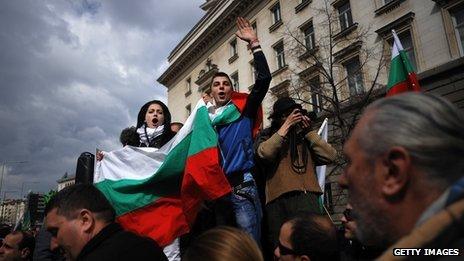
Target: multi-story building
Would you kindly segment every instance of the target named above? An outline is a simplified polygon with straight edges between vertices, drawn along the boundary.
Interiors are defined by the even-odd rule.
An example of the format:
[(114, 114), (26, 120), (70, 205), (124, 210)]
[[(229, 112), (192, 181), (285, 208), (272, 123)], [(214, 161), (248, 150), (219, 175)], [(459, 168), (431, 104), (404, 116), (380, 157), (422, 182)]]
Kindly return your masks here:
[(282, 0), (208, 0), (200, 7), (207, 12), (201, 19), (171, 52), (168, 58), (169, 66), (157, 80), (168, 88), (168, 105), (171, 109), (173, 121), (184, 122), (204, 91), (208, 90), (212, 75), (218, 71), (224, 71), (231, 76), (235, 90), (247, 93), (254, 83), (252, 56), (245, 43), (235, 36), (236, 29), (235, 20), (238, 15), (250, 20), (259, 37), (262, 48), (267, 58), (273, 77), (269, 93), (263, 102), (264, 114), (268, 116), (277, 97), (289, 95), (306, 103), (308, 108), (324, 114), (324, 109), (329, 108), (335, 93), (337, 97), (336, 101), (342, 103), (364, 95), (372, 89), (377, 95), (384, 93), (387, 82), (392, 39), (391, 30), (396, 31), (413, 65), (416, 69), (423, 89), (446, 97), (464, 109), (464, 10), (464, 0)]
[(57, 180), (58, 185), (57, 187), (57, 191), (60, 191), (66, 187), (70, 186), (74, 184), (75, 184), (75, 177), (74, 175), (70, 175), (66, 172), (59, 180)]
[(29, 217), (31, 227), (40, 226), (43, 224), (44, 213), (45, 209), (44, 195), (41, 193), (34, 193), (30, 192), (27, 196), (27, 212), (30, 216)]
[(5, 199), (0, 206), (0, 223), (5, 224), (7, 224), (13, 226), (21, 219), (24, 214), (25, 209), (26, 205), (26, 201), (25, 200), (15, 199)]
[[(263, 0), (259, 1), (245, 0), (208, 0), (201, 7), (207, 12), (204, 16), (174, 49), (168, 57), (169, 67), (157, 80), (168, 88), (168, 104), (172, 109), (173, 121), (184, 121), (195, 104), (208, 87), (212, 72), (220, 70), (230, 74), (236, 90), (247, 92), (252, 85), (254, 80), (251, 54), (244, 43), (234, 36), (236, 28), (234, 20), (238, 16), (244, 16), (253, 23), (273, 73), (272, 90), (265, 100), (265, 113), (269, 113), (270, 106), (277, 96), (287, 93), (292, 81), (300, 77), (305, 68), (310, 66), (301, 63), (298, 55), (294, 55), (292, 43), (298, 38), (311, 49), (317, 50), (318, 44), (328, 35), (327, 15), (319, 11), (327, 4), (333, 19), (333, 31), (330, 35), (333, 41), (352, 38), (358, 40), (355, 36), (362, 32), (367, 32), (360, 41), (346, 45), (335, 46), (332, 54), (335, 64), (340, 67), (335, 78), (346, 79), (346, 84), (349, 88), (348, 95), (364, 91), (376, 70), (376, 66), (365, 67), (360, 74), (358, 70), (365, 58), (358, 60), (360, 46), (370, 51), (385, 45), (387, 54), (391, 43), (391, 29), (395, 29), (417, 70), (423, 88), (448, 97), (460, 107), (464, 107), (464, 91), (458, 87), (464, 77), (459, 67), (463, 64), (464, 48), (464, 1), (428, 0), (360, 0), (356, 1), (340, 0)], [(377, 82), (379, 87), (385, 86), (387, 79), (387, 69), (383, 68), (380, 72)]]

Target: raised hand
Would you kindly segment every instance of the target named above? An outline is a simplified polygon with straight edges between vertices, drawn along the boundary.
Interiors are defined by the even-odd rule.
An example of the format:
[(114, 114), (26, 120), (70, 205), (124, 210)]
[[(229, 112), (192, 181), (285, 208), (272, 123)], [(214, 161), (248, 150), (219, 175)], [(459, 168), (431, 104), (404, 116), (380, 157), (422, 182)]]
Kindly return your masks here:
[(104, 156), (104, 155), (103, 151), (98, 150), (96, 154), (96, 160), (99, 161), (103, 160)]
[(238, 31), (236, 32), (236, 36), (245, 41), (249, 43), (253, 41), (258, 41), (257, 36), (250, 23), (248, 20), (242, 17), (238, 17), (236, 21), (237, 27), (238, 27)]

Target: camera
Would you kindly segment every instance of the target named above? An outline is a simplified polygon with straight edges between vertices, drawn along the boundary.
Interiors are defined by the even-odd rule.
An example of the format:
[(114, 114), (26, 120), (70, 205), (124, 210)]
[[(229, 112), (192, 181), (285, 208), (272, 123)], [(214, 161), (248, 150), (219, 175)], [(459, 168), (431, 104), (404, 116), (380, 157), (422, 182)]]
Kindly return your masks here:
[(317, 115), (316, 112), (312, 111), (309, 112), (305, 109), (300, 109), (299, 112), (304, 115), (308, 117), (311, 121), (312, 122), (316, 120), (317, 119)]
[[(312, 128), (310, 127), (305, 127), (302, 123), (298, 123), (300, 124), (295, 125), (295, 130), (298, 137), (303, 138), (303, 136)], [(317, 119), (317, 114), (313, 111), (308, 112), (306, 109), (301, 108), (298, 112), (306, 116), (310, 119), (310, 124)]]

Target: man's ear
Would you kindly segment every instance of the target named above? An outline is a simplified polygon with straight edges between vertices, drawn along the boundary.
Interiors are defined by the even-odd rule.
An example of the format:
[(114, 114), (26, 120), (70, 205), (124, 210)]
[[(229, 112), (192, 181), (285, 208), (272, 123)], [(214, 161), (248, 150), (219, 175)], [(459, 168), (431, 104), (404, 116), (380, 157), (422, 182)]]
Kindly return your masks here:
[(20, 252), (20, 255), (22, 259), (26, 259), (30, 254), (31, 251), (30, 250), (28, 247), (23, 248)]
[(307, 255), (303, 255), (299, 257), (299, 260), (304, 261), (310, 261), (310, 259)]
[(381, 190), (384, 195), (390, 198), (401, 196), (401, 193), (407, 185), (410, 179), (411, 158), (409, 153), (404, 147), (396, 146), (389, 149), (387, 153), (384, 156), (382, 160), (381, 173), (382, 171), (382, 186)]
[(83, 230), (83, 231), (88, 232), (92, 231), (91, 230), (94, 226), (95, 222), (95, 218), (94, 214), (90, 211), (86, 209), (82, 209), (79, 213), (78, 219)]

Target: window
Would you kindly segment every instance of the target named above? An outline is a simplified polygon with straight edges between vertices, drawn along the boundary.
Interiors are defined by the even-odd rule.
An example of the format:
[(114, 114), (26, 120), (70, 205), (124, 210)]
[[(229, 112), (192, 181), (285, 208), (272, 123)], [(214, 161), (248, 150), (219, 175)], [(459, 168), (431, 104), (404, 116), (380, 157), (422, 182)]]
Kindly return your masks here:
[(187, 95), (191, 93), (191, 78), (188, 78), (186, 81), (186, 93)]
[(238, 91), (239, 89), (239, 79), (238, 72), (236, 72), (232, 74), (231, 77), (233, 90)]
[(449, 11), (452, 17), (454, 29), (455, 29), (456, 37), (461, 56), (463, 56), (464, 54), (464, 5), (459, 6), (453, 10)]
[(272, 16), (272, 20), (273, 24), (275, 24), (281, 21), (281, 16), (280, 3), (278, 2), (270, 9)]
[(251, 75), (252, 83), (253, 85), (256, 79), (256, 74), (257, 72), (255, 68), (254, 63), (252, 60), (250, 63), (250, 69)]
[(237, 55), (237, 39), (232, 40), (229, 44), (230, 44), (230, 57), (233, 57)]
[(364, 92), (362, 73), (360, 64), (359, 59), (360, 58), (355, 58), (351, 60), (344, 64), (346, 71), (348, 80), (348, 84), (350, 93), (351, 96), (355, 96), (360, 94)]
[(277, 65), (278, 69), (285, 67), (285, 58), (283, 42), (278, 43), (275, 47), (273, 47), (275, 52)]
[(315, 41), (314, 28), (312, 22), (305, 26), (301, 29), (303, 33), (304, 37), (304, 43), (307, 50), (311, 50), (315, 48)]
[(189, 115), (190, 117), (191, 111), (191, 104), (189, 104), (185, 107), (186, 109), (187, 118)]
[(313, 109), (313, 111), (317, 113), (321, 111), (322, 105), (322, 97), (320, 91), (321, 91), (319, 75), (309, 80), (311, 95), (311, 102)]
[(253, 24), (251, 24), (254, 31), (255, 31), (256, 35), (258, 34), (257, 28), (257, 24), (255, 20), (254, 22), (251, 23)]
[(312, 0), (299, 0), (298, 3), (298, 4), (295, 8), (295, 13), (297, 13), (304, 9), (307, 5), (308, 6), (311, 1)]
[(346, 29), (352, 25), (353, 23), (352, 17), (350, 4), (348, 0), (347, 2), (343, 4), (338, 7), (339, 17), (340, 24), (341, 30), (342, 31)]
[[(411, 34), (409, 30), (408, 30), (397, 35), (402, 45), (404, 50), (407, 54), (412, 66), (413, 66), (414, 70), (417, 70), (417, 66), (416, 62), (415, 53), (413, 42), (411, 36)], [(389, 43), (391, 47), (393, 43), (393, 39), (391, 39)]]

